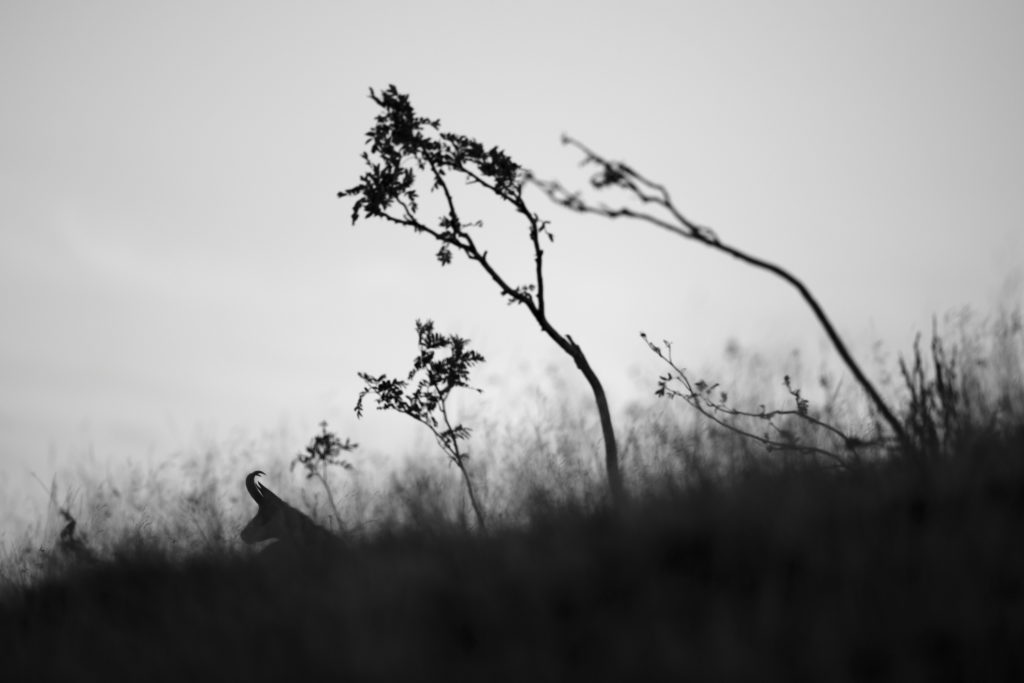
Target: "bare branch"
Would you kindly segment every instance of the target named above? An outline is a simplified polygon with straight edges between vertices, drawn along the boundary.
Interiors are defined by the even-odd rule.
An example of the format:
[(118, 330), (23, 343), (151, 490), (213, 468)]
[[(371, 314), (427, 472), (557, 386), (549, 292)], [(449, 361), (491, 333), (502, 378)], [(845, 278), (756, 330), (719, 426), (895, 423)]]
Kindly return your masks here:
[(564, 135), (562, 143), (577, 148), (584, 156), (582, 165), (596, 165), (599, 169), (591, 178), (590, 185), (599, 191), (612, 187), (620, 188), (644, 205), (654, 205), (668, 214), (664, 218), (624, 206), (614, 207), (592, 204), (583, 199), (580, 192), (571, 192), (556, 181), (541, 180), (529, 172), (525, 177), (556, 203), (578, 213), (601, 215), (611, 219), (626, 218), (646, 222), (685, 238), (695, 240), (729, 255), (757, 268), (770, 272), (786, 281), (796, 289), (812, 311), (842, 359), (900, 442), (911, 453), (916, 452), (908, 439), (902, 425), (856, 362), (820, 305), (804, 284), (785, 269), (721, 242), (715, 232), (690, 220), (678, 210), (665, 188), (641, 175), (625, 164), (607, 160), (573, 138)]
[[(643, 332), (641, 337), (652, 352), (668, 365), (672, 372), (659, 377), (657, 395), (666, 398), (681, 398), (709, 420), (732, 432), (761, 444), (769, 451), (791, 451), (806, 454), (823, 456), (843, 467), (860, 458), (857, 449), (872, 444), (847, 434), (840, 429), (809, 414), (807, 401), (800, 396), (799, 390), (793, 389), (788, 375), (783, 382), (796, 402), (797, 410), (778, 409), (769, 411), (762, 406), (759, 412), (746, 411), (729, 404), (727, 394), (721, 391), (717, 401), (713, 395), (718, 384), (710, 385), (703, 381), (692, 383), (686, 372), (676, 364), (671, 355), (671, 343), (663, 342), (665, 350), (652, 342)], [(801, 443), (795, 433), (774, 422), (779, 417), (801, 421), (835, 437), (843, 448), (849, 453), (849, 457), (843, 457), (833, 451), (811, 444)], [(768, 429), (783, 439), (771, 438), (768, 433), (758, 434), (740, 424), (740, 420), (764, 423)], [(673, 381), (681, 385), (682, 390), (672, 387)]]

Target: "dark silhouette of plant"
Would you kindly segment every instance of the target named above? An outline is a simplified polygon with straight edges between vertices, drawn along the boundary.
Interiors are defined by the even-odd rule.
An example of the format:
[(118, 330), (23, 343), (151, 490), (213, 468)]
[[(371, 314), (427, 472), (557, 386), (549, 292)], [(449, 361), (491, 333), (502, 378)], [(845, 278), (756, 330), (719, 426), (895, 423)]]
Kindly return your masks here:
[(899, 361), (899, 368), (909, 394), (909, 400), (904, 410), (904, 419), (911, 441), (919, 452), (933, 456), (950, 455), (966, 442), (972, 429), (979, 432), (993, 432), (997, 429), (994, 421), (987, 424), (971, 424), (971, 393), (964, 385), (960, 357), (957, 347), (948, 352), (938, 332), (934, 318), (931, 346), (931, 370), (930, 374), (920, 348), (921, 334), (916, 335), (913, 347), (913, 359), (910, 364), (901, 354)]
[[(82, 534), (78, 532), (78, 521), (70, 511), (71, 503), (70, 495), (66, 504), (62, 506), (57, 499), (57, 480), (55, 475), (48, 490), (45, 485), (35, 474), (30, 474), (47, 492), (51, 503), (65, 523), (59, 534), (59, 540), (56, 546), (60, 558), (77, 562), (93, 563), (97, 561), (97, 556)], [(50, 560), (56, 560), (52, 556)]]
[[(559, 332), (548, 319), (546, 308), (542, 238), (553, 241), (548, 222), (540, 219), (525, 203), (522, 193), (527, 174), (499, 147), (486, 148), (473, 138), (440, 130), (440, 121), (417, 116), (406, 95), (399, 93), (393, 85), (379, 94), (371, 89), (370, 96), (382, 109), (366, 136), (370, 151), (362, 153), (368, 169), (361, 177), (358, 185), (339, 193), (339, 197), (356, 197), (351, 216), (354, 224), (360, 218), (379, 218), (429, 235), (441, 244), (436, 256), (442, 266), (449, 264), (456, 250), (483, 268), (509, 302), (524, 306), (545, 333), (572, 359), (587, 381), (594, 395), (604, 438), (606, 471), (613, 500), (620, 500), (624, 493), (619, 467), (617, 447), (608, 404), (603, 387), (580, 347), (570, 335)], [(458, 212), (452, 186), (456, 180), (483, 188), (509, 206), (525, 221), (534, 256), (534, 282), (516, 286), (499, 273), (475, 240), (472, 230), (482, 227), (482, 221), (465, 222)], [(431, 193), (440, 192), (444, 214), (437, 220), (423, 218), (420, 209), (420, 197), (416, 181), (424, 175)]]
[[(679, 367), (672, 357), (672, 343), (664, 339), (661, 346), (654, 343), (642, 332), (642, 338), (652, 352), (668, 365), (672, 371), (658, 377), (656, 395), (668, 399), (680, 398), (709, 420), (734, 433), (762, 444), (770, 452), (792, 452), (825, 457), (844, 470), (859, 459), (858, 449), (875, 444), (847, 434), (842, 430), (811, 413), (809, 401), (803, 397), (799, 388), (794, 388), (788, 374), (782, 382), (793, 399), (795, 408), (768, 410), (762, 403), (757, 412), (742, 410), (729, 403), (729, 393), (719, 389), (719, 383), (710, 384), (703, 380), (691, 381), (685, 370)], [(846, 456), (804, 441), (793, 425), (793, 421), (828, 435), (846, 451)], [(763, 424), (764, 431), (758, 434), (751, 425)], [(780, 423), (779, 419), (786, 420), (789, 424)]]
[(679, 236), (696, 241), (734, 257), (748, 264), (772, 273), (794, 286), (811, 309), (844, 362), (868, 396), (877, 411), (885, 420), (900, 443), (908, 453), (916, 453), (902, 425), (856, 362), (832, 325), (821, 306), (803, 283), (785, 269), (723, 243), (712, 229), (694, 223), (685, 217), (675, 205), (665, 187), (648, 179), (624, 163), (606, 159), (571, 137), (563, 136), (563, 144), (573, 146), (583, 154), (583, 165), (597, 165), (597, 170), (590, 179), (591, 186), (598, 191), (615, 188), (623, 191), (640, 204), (638, 208), (623, 205), (613, 206), (592, 203), (584, 199), (579, 192), (570, 191), (557, 181), (540, 180), (531, 174), (526, 178), (556, 203), (578, 213), (598, 215), (613, 219), (623, 218), (638, 220), (659, 227)]
[(472, 430), (460, 424), (452, 424), (447, 401), (454, 388), (465, 388), (481, 392), (468, 384), (470, 368), (485, 360), (481, 354), (469, 348), (469, 341), (456, 335), (442, 335), (434, 331), (432, 320), (424, 322), (416, 320), (419, 354), (405, 379), (390, 378), (385, 375), (374, 376), (364, 372), (357, 373), (366, 385), (359, 395), (355, 409), (357, 416), (362, 417), (364, 400), (368, 394), (376, 395), (377, 410), (394, 410), (410, 417), (424, 425), (430, 430), (446, 455), (460, 469), (479, 527), (486, 532), (485, 518), (466, 466), (470, 453), (459, 443), (468, 439)]
[(342, 458), (341, 454), (355, 450), (358, 446), (347, 438), (343, 443), (335, 433), (328, 430), (326, 421), (320, 421), (321, 432), (313, 437), (302, 452), (296, 455), (291, 464), (290, 469), (294, 469), (295, 465), (301, 465), (305, 470), (307, 479), (316, 478), (321, 482), (340, 528), (342, 524), (342, 519), (326, 477), (327, 466), (338, 466), (345, 470), (352, 470), (353, 466), (350, 461)]

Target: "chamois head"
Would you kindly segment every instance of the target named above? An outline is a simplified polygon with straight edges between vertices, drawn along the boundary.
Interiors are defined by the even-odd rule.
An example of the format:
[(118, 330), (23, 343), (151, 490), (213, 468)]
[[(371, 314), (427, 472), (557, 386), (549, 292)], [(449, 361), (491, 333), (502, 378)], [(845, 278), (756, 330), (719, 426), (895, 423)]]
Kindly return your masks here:
[(264, 475), (264, 472), (257, 470), (246, 476), (245, 483), (246, 489), (259, 506), (257, 514), (242, 530), (240, 536), (243, 541), (250, 544), (272, 539), (281, 539), (281, 530), (280, 520), (283, 503), (274, 493), (255, 480), (257, 476)]
[(258, 470), (247, 475), (245, 482), (246, 489), (259, 507), (256, 515), (242, 530), (240, 536), (244, 542), (250, 544), (270, 540), (300, 547), (308, 547), (336, 540), (331, 533), (322, 528), (306, 515), (286, 503), (270, 490), (256, 481), (256, 477), (265, 473)]

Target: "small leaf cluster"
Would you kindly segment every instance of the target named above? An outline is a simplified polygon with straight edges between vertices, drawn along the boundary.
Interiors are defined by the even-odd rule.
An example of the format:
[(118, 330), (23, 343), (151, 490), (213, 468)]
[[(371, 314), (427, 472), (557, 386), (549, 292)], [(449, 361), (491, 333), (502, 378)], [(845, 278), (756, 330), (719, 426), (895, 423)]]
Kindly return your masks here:
[(303, 452), (296, 455), (292, 463), (292, 469), (297, 464), (303, 466), (306, 470), (306, 479), (319, 475), (321, 470), (330, 465), (338, 466), (346, 470), (354, 469), (352, 463), (341, 456), (342, 452), (351, 452), (357, 448), (358, 444), (351, 442), (347, 437), (344, 442), (334, 433), (328, 430), (326, 421), (320, 422), (321, 432), (315, 435), (306, 446)]
[[(542, 237), (554, 241), (549, 223), (528, 207), (521, 193), (531, 175), (499, 147), (485, 145), (471, 137), (441, 129), (439, 120), (417, 115), (407, 96), (391, 85), (382, 91), (370, 90), (370, 98), (381, 108), (366, 135), (368, 151), (362, 153), (365, 169), (357, 184), (338, 193), (339, 198), (353, 198), (352, 222), (373, 218), (412, 228), (415, 232), (428, 234), (440, 243), (434, 255), (442, 266), (450, 265), (456, 252), (460, 252), (483, 268), (509, 302), (525, 305), (543, 327), (547, 324), (545, 314)], [(534, 260), (534, 282), (518, 286), (507, 280), (489, 261), (487, 252), (478, 246), (473, 228), (483, 228), (483, 221), (465, 219), (458, 211), (454, 180), (484, 189), (511, 207), (526, 222)], [(444, 209), (439, 217), (426, 219), (420, 209), (420, 191), (426, 187)], [(564, 339), (555, 339), (560, 346), (569, 349)]]
[(460, 424), (451, 424), (446, 401), (455, 388), (465, 388), (480, 392), (468, 384), (471, 368), (485, 360), (481, 354), (470, 348), (468, 340), (456, 335), (444, 335), (435, 331), (433, 320), (416, 320), (419, 353), (413, 362), (413, 367), (404, 379), (360, 372), (359, 377), (366, 383), (359, 395), (355, 409), (357, 416), (363, 416), (364, 400), (371, 394), (375, 397), (377, 410), (394, 410), (411, 417), (429, 428), (447, 454), (457, 465), (469, 456), (460, 450), (458, 442), (469, 437), (470, 429)]
[(798, 414), (802, 416), (807, 416), (809, 408), (809, 401), (801, 396), (801, 389), (792, 387), (790, 376), (785, 374), (784, 380), (784, 384), (791, 396), (793, 396)]
[[(465, 227), (480, 226), (480, 222), (464, 222), (456, 212), (447, 180), (448, 174), (458, 174), (469, 184), (480, 184), (506, 200), (515, 203), (520, 199), (525, 175), (520, 166), (498, 147), (488, 147), (468, 136), (440, 131), (440, 121), (417, 115), (407, 96), (391, 85), (379, 93), (371, 89), (370, 97), (380, 108), (374, 124), (366, 134), (369, 151), (362, 154), (367, 168), (357, 185), (338, 193), (338, 197), (355, 197), (351, 217), (354, 225), (360, 218), (381, 218), (429, 232), (444, 243), (435, 256), (443, 266), (451, 263), (452, 245), (468, 252), (473, 250), (465, 239)], [(417, 172), (427, 172), (431, 179), (430, 191), (443, 191), (449, 209), (434, 228), (419, 219), (419, 195), (415, 185)]]

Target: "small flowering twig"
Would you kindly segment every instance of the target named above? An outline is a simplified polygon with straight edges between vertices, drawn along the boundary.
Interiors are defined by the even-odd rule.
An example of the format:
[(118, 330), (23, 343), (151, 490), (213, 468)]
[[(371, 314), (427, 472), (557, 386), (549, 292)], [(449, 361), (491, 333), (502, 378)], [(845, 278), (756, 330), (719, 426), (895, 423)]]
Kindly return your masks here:
[[(801, 395), (800, 389), (794, 388), (788, 375), (784, 379), (784, 385), (794, 401), (795, 408), (769, 410), (762, 404), (757, 412), (739, 409), (730, 404), (728, 393), (719, 389), (719, 384), (709, 384), (703, 380), (692, 382), (686, 372), (676, 364), (672, 356), (672, 343), (664, 340), (660, 346), (654, 343), (642, 332), (641, 337), (651, 351), (670, 367), (671, 371), (659, 377), (655, 395), (669, 399), (681, 398), (709, 420), (732, 432), (761, 444), (769, 451), (786, 451), (822, 456), (844, 468), (848, 466), (851, 458), (856, 459), (858, 448), (870, 445), (867, 441), (849, 435), (838, 428), (819, 419), (810, 414), (808, 400)], [(799, 420), (827, 433), (840, 442), (851, 457), (845, 457), (821, 447), (801, 442), (796, 433), (777, 422), (778, 418)], [(765, 430), (759, 434), (742, 423), (759, 422), (764, 424)]]

